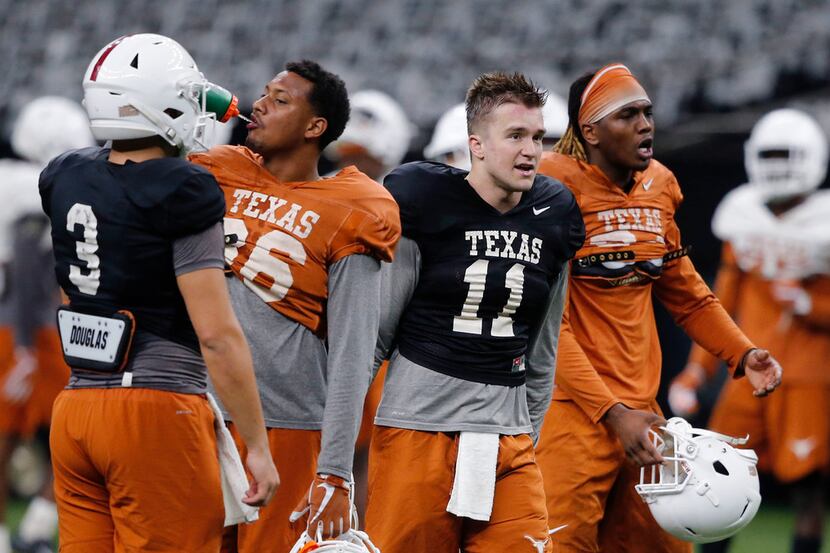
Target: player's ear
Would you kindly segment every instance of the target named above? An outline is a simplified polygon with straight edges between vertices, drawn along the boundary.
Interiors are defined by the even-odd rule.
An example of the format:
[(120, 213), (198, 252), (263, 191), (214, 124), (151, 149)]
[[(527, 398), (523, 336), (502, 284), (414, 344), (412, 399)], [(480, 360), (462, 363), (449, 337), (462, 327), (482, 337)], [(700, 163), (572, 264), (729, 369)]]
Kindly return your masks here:
[(468, 143), (470, 151), (472, 156), (478, 159), (484, 159), (484, 147), (481, 139), (479, 135), (475, 134), (468, 135)]
[(320, 138), (327, 128), (328, 124), (326, 118), (315, 116), (310, 119), (304, 135), (306, 139), (316, 139)]
[(597, 135), (597, 124), (590, 124), (586, 123), (580, 125), (580, 129), (585, 142), (593, 146), (597, 146), (599, 142), (599, 139)]

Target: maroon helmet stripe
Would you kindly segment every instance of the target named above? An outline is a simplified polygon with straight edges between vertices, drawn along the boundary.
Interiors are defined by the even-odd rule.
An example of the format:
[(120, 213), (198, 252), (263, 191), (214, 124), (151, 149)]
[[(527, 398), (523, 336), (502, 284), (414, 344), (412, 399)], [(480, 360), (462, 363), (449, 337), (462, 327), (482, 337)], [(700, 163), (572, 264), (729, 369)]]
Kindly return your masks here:
[(120, 42), (121, 42), (130, 35), (126, 35), (119, 38), (114, 41), (104, 50), (94, 66), (90, 78), (91, 81), (96, 81), (100, 69), (102, 65), (108, 56)]

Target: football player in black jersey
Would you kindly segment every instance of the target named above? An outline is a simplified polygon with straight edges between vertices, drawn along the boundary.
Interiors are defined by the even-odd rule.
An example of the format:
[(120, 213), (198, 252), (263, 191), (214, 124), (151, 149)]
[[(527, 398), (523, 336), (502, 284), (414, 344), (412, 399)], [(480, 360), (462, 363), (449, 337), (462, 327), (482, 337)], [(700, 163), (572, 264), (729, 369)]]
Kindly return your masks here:
[(544, 492), (532, 450), (552, 392), (558, 330), (564, 303), (567, 263), (584, 241), (584, 225), (573, 195), (558, 181), (536, 174), (545, 130), (541, 111), (546, 96), (521, 74), (488, 73), (479, 77), (467, 92), (466, 109), (472, 169), (468, 172), (435, 162), (409, 163), (392, 172), (384, 182), (399, 204), (404, 234), (393, 263), (385, 269), (382, 292), (387, 309), (383, 316), (376, 362), (392, 353), (371, 445), (367, 530), (384, 553), (422, 551), (454, 553), (458, 551), (550, 551)]
[[(141, 34), (119, 38), (97, 53), (84, 76), (85, 103), (95, 138), (112, 140), (112, 147), (70, 151), (52, 161), (40, 176), (42, 206), (51, 220), (56, 276), (70, 303), (57, 312), (64, 354), (72, 370), (69, 386), (55, 401), (51, 439), (61, 550), (70, 553), (133, 550), (215, 552), (220, 548), (223, 520), (251, 517), (247, 509), (267, 503), (279, 482), (269, 451), (248, 347), (230, 304), (223, 271), (222, 239), (223, 195), (211, 174), (176, 156), (202, 144), (213, 118), (206, 113), (204, 98), (209, 86), (189, 55), (177, 42), (159, 35)], [(230, 463), (230, 491), (224, 498), (217, 452), (217, 425), (206, 391), (208, 373), (248, 447), (246, 462), (252, 481), (248, 487), (241, 465)]]

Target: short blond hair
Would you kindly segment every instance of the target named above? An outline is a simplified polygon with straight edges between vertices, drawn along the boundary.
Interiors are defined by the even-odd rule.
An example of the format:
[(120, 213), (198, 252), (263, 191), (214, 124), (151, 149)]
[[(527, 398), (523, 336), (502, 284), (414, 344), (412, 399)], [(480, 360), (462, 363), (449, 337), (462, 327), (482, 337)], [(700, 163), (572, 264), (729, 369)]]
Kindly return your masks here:
[(518, 103), (531, 108), (544, 106), (547, 98), (547, 92), (539, 88), (529, 79), (519, 72), (515, 72), (511, 74), (502, 72), (492, 72), (483, 74), (476, 78), (467, 91), (465, 103), (468, 133), (472, 134), (475, 127), (498, 106), (507, 103)]

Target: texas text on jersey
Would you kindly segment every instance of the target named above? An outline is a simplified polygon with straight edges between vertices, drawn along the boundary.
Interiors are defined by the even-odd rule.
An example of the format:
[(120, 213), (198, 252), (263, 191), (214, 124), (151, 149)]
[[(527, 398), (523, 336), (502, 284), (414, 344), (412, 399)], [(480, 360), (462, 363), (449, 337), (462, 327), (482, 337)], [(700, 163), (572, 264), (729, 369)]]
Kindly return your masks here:
[(576, 194), (585, 219), (587, 237), (584, 247), (578, 252), (572, 268), (572, 278), (595, 279), (597, 283), (612, 287), (638, 285), (659, 277), (665, 262), (687, 254), (687, 249), (672, 248), (671, 244), (675, 236), (674, 213), (683, 198), (673, 174), (657, 161), (652, 161), (646, 170), (636, 175), (634, 185), (628, 193), (616, 187), (609, 187), (603, 174), (595, 167), (560, 154), (546, 153), (540, 165), (540, 171), (560, 179)]
[(118, 165), (107, 161), (108, 149), (89, 148), (70, 152), (53, 160), (41, 174), (40, 185), (43, 208), (51, 220), (57, 280), (70, 299), (72, 310), (108, 317), (119, 310), (129, 310), (135, 318), (137, 328), (199, 351), (199, 344), (177, 286), (172, 260), (172, 241), (205, 230), (220, 221), (224, 212), (224, 200), (212, 176), (206, 171), (177, 158), (168, 158)]
[(406, 358), (437, 372), (476, 382), (512, 386), (524, 383), (524, 356), (530, 333), (542, 317), (552, 282), (582, 243), (584, 232), (581, 216), (573, 196), (562, 184), (543, 176), (537, 176), (533, 186), (513, 209), (503, 214), (485, 202), (466, 181), (467, 172), (435, 162), (417, 162), (401, 166), (385, 178), (385, 185), (399, 204), (404, 236), (416, 242), (423, 260), (417, 288), (402, 317), (398, 329), (399, 350)]
[(397, 210), (392, 198), (380, 186), (353, 167), (347, 167), (333, 177), (310, 182), (284, 183), (277, 181), (262, 165), (258, 156), (245, 147), (219, 146), (206, 153), (190, 155), (192, 161), (205, 167), (215, 174), (224, 192), (228, 207), (225, 219), (226, 261), (236, 275), (265, 302), (285, 316), (307, 327), (320, 336), (325, 336), (325, 307), (327, 296), (328, 267), (351, 254), (365, 254), (387, 262), (391, 260), (399, 229)]

